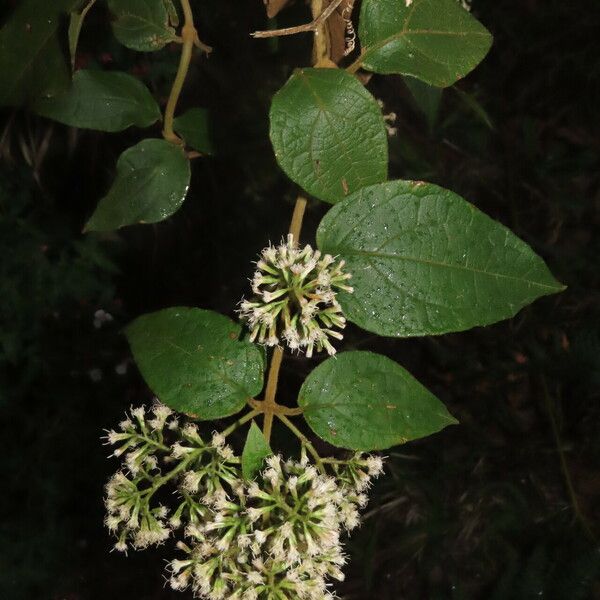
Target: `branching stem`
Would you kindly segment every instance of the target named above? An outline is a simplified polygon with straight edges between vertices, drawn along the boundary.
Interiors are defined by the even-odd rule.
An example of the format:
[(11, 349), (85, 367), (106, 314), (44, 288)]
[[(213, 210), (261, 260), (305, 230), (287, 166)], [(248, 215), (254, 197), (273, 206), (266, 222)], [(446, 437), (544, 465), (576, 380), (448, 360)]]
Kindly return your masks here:
[(342, 2), (344, 0), (332, 0), (329, 6), (321, 12), (309, 23), (297, 26), (273, 30), (255, 31), (251, 35), (256, 38), (266, 38), (284, 36), (311, 31), (316, 32), (322, 26), (338, 7)]
[(318, 468), (323, 472), (325, 472), (324, 462), (312, 444), (304, 434), (284, 415), (277, 415), (282, 422), (301, 442), (306, 449), (313, 457)]
[(226, 438), (228, 436), (232, 433), (239, 427), (252, 419), (256, 416), (260, 414), (261, 410), (253, 409), (237, 420), (227, 428), (221, 432), (221, 435)]
[[(301, 441), (314, 458), (319, 468), (324, 472), (324, 467), (320, 457), (310, 442), (293, 424), (287, 417), (302, 414), (303, 408), (290, 408), (277, 404), (276, 395), (280, 370), (283, 357), (283, 347), (277, 346), (273, 352), (263, 401), (249, 400), (250, 406), (256, 411), (264, 413), (263, 433), (267, 441), (270, 441), (274, 417), (277, 416)], [(311, 0), (311, 7), (314, 19), (310, 24), (284, 30), (274, 30), (266, 32), (255, 32), (253, 37), (272, 37), (278, 35), (287, 35), (304, 31), (314, 31), (315, 35), (314, 44), (314, 63), (318, 65), (327, 60), (329, 51), (326, 36), (325, 25), (327, 20), (340, 4), (342, 0), (333, 0), (325, 10), (322, 9), (323, 0)], [(296, 242), (299, 241), (307, 200), (304, 196), (299, 195), (296, 200), (289, 230)]]

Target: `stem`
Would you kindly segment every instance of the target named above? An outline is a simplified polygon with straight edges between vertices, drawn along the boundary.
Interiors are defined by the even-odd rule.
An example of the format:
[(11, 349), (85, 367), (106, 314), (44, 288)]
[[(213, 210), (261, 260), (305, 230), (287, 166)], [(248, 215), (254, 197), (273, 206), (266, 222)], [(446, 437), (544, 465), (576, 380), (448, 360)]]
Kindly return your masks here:
[[(269, 443), (275, 414), (299, 438), (315, 460), (320, 470), (324, 471), (324, 467), (318, 454), (310, 442), (291, 422), (285, 414), (293, 415), (300, 414), (304, 411), (299, 407), (292, 409), (278, 405), (275, 401), (280, 368), (283, 357), (283, 347), (277, 346), (274, 351), (270, 365), (264, 400), (259, 403), (249, 402), (254, 409), (264, 413), (263, 434)], [(272, 37), (276, 35), (286, 35), (293, 32), (306, 31), (310, 30), (315, 32), (313, 56), (315, 66), (329, 61), (329, 48), (326, 21), (342, 2), (342, 0), (332, 0), (329, 6), (323, 11), (323, 0), (311, 0), (311, 8), (313, 16), (313, 22), (307, 25), (285, 30), (272, 30), (268, 32), (255, 32), (253, 37)], [(299, 239), (307, 201), (303, 195), (297, 197), (291, 222), (289, 232), (296, 241)]]
[[(316, 68), (324, 61), (327, 62), (329, 59), (329, 50), (328, 31), (325, 23), (323, 20), (314, 30), (313, 53), (313, 63)], [(316, 23), (317, 21), (316, 15), (322, 14), (324, 0), (311, 0), (311, 10)]]
[(293, 237), (296, 242), (298, 242), (300, 235), (304, 215), (307, 203), (307, 199), (302, 196), (298, 196), (294, 208), (292, 219), (290, 225), (289, 232)]
[(188, 464), (200, 454), (200, 450), (194, 451), (196, 452), (191, 453), (185, 458), (174, 468), (170, 472), (163, 476), (155, 480), (154, 484), (144, 492), (149, 494), (150, 499), (156, 491), (175, 476), (186, 468), (187, 468)]
[(201, 43), (194, 25), (193, 16), (189, 0), (180, 0), (184, 16), (184, 24), (181, 31), (182, 45), (182, 49), (177, 73), (171, 89), (166, 108), (164, 118), (163, 137), (168, 141), (181, 145), (182, 141), (175, 133), (173, 129), (173, 124), (176, 107), (189, 69), (194, 45), (201, 47), (205, 52), (209, 52), (210, 48)]
[(170, 448), (167, 446), (148, 437), (143, 435), (139, 435), (138, 437), (148, 444), (153, 445), (159, 449), (166, 452), (170, 452)]
[(275, 399), (277, 388), (280, 368), (283, 357), (283, 347), (277, 346), (274, 351), (270, 366), (265, 395), (262, 407), (265, 417), (264, 416), (263, 433), (268, 443), (270, 440), (274, 414), (276, 407)]
[(542, 382), (544, 402), (548, 415), (557, 451), (559, 455), (560, 463), (568, 494), (576, 520), (579, 521), (585, 533), (591, 540), (595, 541), (595, 537), (589, 526), (585, 517), (580, 507), (568, 467), (556, 420), (552, 406), (546, 380), (543, 376)]
[(246, 414), (220, 433), (224, 437), (228, 436), (240, 426), (249, 421), (260, 413), (261, 411), (254, 409)]
[[(266, 38), (293, 35), (299, 33), (312, 31), (316, 32), (327, 20), (344, 0), (332, 0), (331, 4), (324, 10), (322, 10), (322, 0), (318, 0), (318, 10), (313, 10), (313, 20), (309, 23), (297, 26), (273, 30), (255, 31), (251, 35), (256, 38)], [(313, 5), (317, 3), (313, 2)]]
[(349, 65), (346, 69), (347, 73), (353, 74), (361, 68), (364, 58), (364, 53), (361, 52), (361, 53), (354, 62)]
[(318, 468), (324, 473), (325, 469), (323, 463), (324, 462), (321, 458), (312, 444), (304, 434), (284, 415), (278, 414), (277, 416), (288, 429), (294, 433), (309, 452), (313, 457)]

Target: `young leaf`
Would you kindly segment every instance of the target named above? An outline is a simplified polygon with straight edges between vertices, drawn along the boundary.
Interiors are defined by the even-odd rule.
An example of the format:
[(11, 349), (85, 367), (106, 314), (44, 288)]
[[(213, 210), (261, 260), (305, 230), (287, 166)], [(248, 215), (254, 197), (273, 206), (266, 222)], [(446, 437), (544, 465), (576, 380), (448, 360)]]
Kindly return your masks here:
[(69, 52), (71, 61), (72, 70), (75, 68), (76, 55), (80, 35), (85, 18), (87, 14), (94, 4), (96, 0), (88, 0), (84, 6), (79, 10), (71, 12), (70, 17), (68, 31)]
[(362, 46), (361, 67), (377, 73), (410, 75), (432, 85), (446, 88), (465, 76), (481, 62), (491, 47), (492, 36), (478, 21), (455, 0), (414, 0), (407, 6), (406, 0), (364, 0), (360, 16), (359, 38)]
[(356, 351), (342, 353), (325, 361), (312, 371), (302, 386), (299, 396), (299, 404), (304, 410), (304, 416), (312, 430), (320, 437), (334, 446), (363, 451), (380, 450), (430, 435), (457, 421), (448, 412), (442, 403), (403, 368), (387, 357), (369, 352)]
[(363, 189), (330, 210), (319, 225), (316, 242), (320, 249), (346, 260), (354, 293), (341, 292), (338, 297), (347, 318), (365, 329), (381, 335), (402, 337), (438, 334), (489, 324), (513, 316), (523, 307), (540, 297), (561, 291), (564, 287), (556, 281), (543, 261), (525, 242), (454, 193), (434, 185), (407, 181), (395, 181)]
[(184, 140), (193, 149), (204, 154), (213, 154), (213, 149), (209, 129), (208, 110), (201, 108), (192, 108), (174, 119), (174, 129)]
[(443, 90), (437, 87), (426, 84), (419, 80), (412, 77), (407, 76), (403, 78), (408, 88), (417, 107), (425, 116), (430, 131), (433, 131), (436, 122), (438, 117), (439, 109), (442, 98)]
[(71, 88), (66, 92), (53, 97), (38, 100), (34, 105), (34, 111), (43, 116), (73, 127), (92, 129), (110, 132), (120, 131), (134, 125), (147, 128), (160, 118), (160, 109), (145, 85), (133, 76), (122, 72), (109, 72), (94, 70), (79, 70), (74, 74)]
[(259, 427), (252, 421), (245, 444), (242, 455), (242, 472), (245, 479), (252, 480), (262, 467), (265, 458), (271, 455), (272, 451), (263, 434)]
[(70, 71), (57, 33), (62, 14), (74, 10), (82, 0), (21, 0), (0, 32), (0, 106), (8, 105), (15, 106), (23, 104), (37, 97), (53, 95), (67, 88), (70, 80)]
[(388, 158), (387, 137), (381, 111), (376, 101), (357, 79), (342, 70), (334, 69), (298, 69), (273, 99), (270, 115), (270, 136), (279, 165), (291, 179), (317, 198), (332, 203), (336, 203), (350, 193), (364, 186), (383, 181), (387, 178), (387, 162)]
[(126, 333), (135, 360), (145, 381), (160, 400), (172, 409), (192, 415), (197, 419), (206, 420), (221, 418), (237, 413), (245, 404), (247, 399), (253, 397), (262, 389), (263, 379), (262, 363), (258, 349), (253, 344), (238, 340), (241, 326), (221, 314), (196, 308), (174, 307), (141, 316), (127, 327)]
[(175, 30), (169, 25), (169, 15), (163, 0), (108, 0), (109, 8), (116, 18), (112, 25), (115, 36), (122, 44), (131, 49), (146, 52), (158, 50), (176, 39)]
[(190, 167), (189, 160), (181, 148), (166, 141), (157, 139), (146, 139), (122, 153), (117, 163), (117, 174), (114, 183), (106, 196), (101, 199), (95, 211), (85, 227), (85, 231), (111, 231), (127, 225), (139, 223), (152, 223), (164, 220), (178, 210), (186, 196), (190, 179)]

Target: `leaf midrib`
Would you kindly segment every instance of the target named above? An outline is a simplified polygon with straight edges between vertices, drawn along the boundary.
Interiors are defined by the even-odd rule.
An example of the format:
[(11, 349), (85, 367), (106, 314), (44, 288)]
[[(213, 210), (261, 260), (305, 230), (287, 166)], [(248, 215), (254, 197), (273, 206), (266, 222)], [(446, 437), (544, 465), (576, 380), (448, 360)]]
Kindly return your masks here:
[(405, 256), (398, 254), (392, 254), (373, 251), (353, 249), (344, 249), (340, 248), (335, 250), (343, 257), (354, 256), (362, 256), (374, 258), (386, 258), (394, 260), (400, 260), (425, 264), (436, 267), (452, 269), (464, 271), (492, 277), (505, 279), (533, 285), (544, 289), (556, 291), (564, 288), (560, 285), (551, 285), (528, 279), (502, 273), (492, 272), (465, 266), (411, 256)]

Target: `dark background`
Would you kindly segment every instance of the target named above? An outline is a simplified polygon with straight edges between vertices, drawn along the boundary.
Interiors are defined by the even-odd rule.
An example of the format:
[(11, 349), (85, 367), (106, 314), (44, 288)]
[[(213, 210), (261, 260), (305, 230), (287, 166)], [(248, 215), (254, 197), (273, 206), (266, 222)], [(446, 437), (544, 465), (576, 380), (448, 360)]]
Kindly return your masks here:
[[(373, 77), (368, 88), (398, 115), (398, 134), (390, 139), (390, 176), (429, 180), (458, 192), (532, 245), (568, 289), (562, 294), (541, 299), (509, 321), (463, 333), (413, 340), (383, 339), (349, 328), (342, 348), (380, 351), (403, 364), (444, 402), (462, 424), (426, 439), (389, 450), (385, 477), (375, 485), (362, 527), (348, 543), (351, 561), (339, 593), (346, 600), (599, 598), (600, 398), (599, 206), (600, 5), (594, 1), (534, 0), (474, 0), (474, 13), (496, 36), (492, 51), (477, 71), (443, 94), (438, 117), (428, 123), (400, 77)], [(147, 402), (151, 397), (132, 362), (120, 329), (139, 314), (174, 305), (202, 306), (233, 316), (237, 301), (247, 290), (255, 254), (270, 240), (277, 241), (286, 230), (297, 191), (276, 166), (267, 134), (269, 100), (295, 67), (310, 62), (310, 39), (306, 36), (273, 42), (252, 40), (247, 33), (266, 26), (261, 0), (205, 0), (194, 3), (201, 37), (216, 49), (208, 60), (196, 55), (181, 105), (209, 107), (217, 155), (193, 161), (192, 188), (180, 212), (161, 224), (133, 227), (108, 235), (81, 235), (81, 228), (110, 184), (118, 155), (145, 134), (135, 129), (116, 135), (71, 130), (22, 111), (3, 111), (0, 129), (0, 442), (0, 599), (71, 600), (188, 598), (165, 588), (162, 572), (171, 547), (123, 556), (110, 552), (112, 541), (103, 528), (103, 483), (117, 466), (99, 440), (103, 429), (113, 427), (128, 406)], [(163, 102), (178, 60), (178, 48), (146, 56), (127, 51), (112, 40), (107, 14), (99, 5), (85, 24), (79, 66), (125, 69), (143, 78)], [(284, 362), (280, 399), (290, 402), (314, 362), (297, 357)], [(310, 243), (326, 205), (311, 201), (302, 237)], [(306, 8), (298, 2), (281, 14), (281, 25), (306, 21)], [(98, 329), (92, 322), (99, 308), (115, 318)]]

